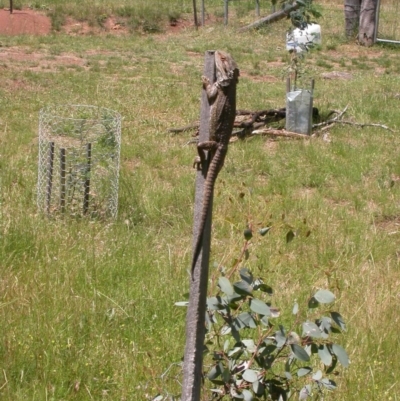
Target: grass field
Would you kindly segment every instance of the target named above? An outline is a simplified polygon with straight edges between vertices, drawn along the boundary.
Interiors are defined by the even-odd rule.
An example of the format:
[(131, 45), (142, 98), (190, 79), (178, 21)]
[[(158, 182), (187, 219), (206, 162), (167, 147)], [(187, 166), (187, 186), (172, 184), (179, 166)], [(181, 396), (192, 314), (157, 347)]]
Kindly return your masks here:
[[(191, 167), (196, 148), (187, 144), (191, 133), (167, 134), (168, 128), (183, 126), (198, 120), (204, 51), (218, 48), (230, 51), (242, 71), (238, 91), (238, 108), (258, 110), (285, 106), (284, 70), (289, 61), (283, 41), (290, 22), (282, 21), (256, 32), (238, 34), (236, 28), (254, 20), (253, 1), (249, 7), (242, 0), (232, 7), (232, 19), (228, 28), (214, 21), (197, 30), (189, 26), (176, 33), (165, 24), (161, 33), (150, 35), (140, 30), (128, 35), (67, 35), (60, 32), (45, 36), (0, 37), (0, 318), (0, 398), (6, 401), (41, 400), (145, 400), (165, 390), (178, 395), (182, 371), (174, 364), (181, 361), (185, 340), (185, 309), (173, 306), (188, 292), (195, 173)], [(306, 141), (278, 140), (257, 136), (232, 143), (217, 185), (214, 208), (211, 271), (216, 263), (231, 267), (240, 253), (245, 225), (273, 227), (266, 237), (254, 237), (246, 266), (275, 289), (273, 303), (284, 311), (282, 319), (287, 319), (295, 299), (302, 305), (316, 288), (330, 289), (338, 298), (335, 307), (344, 317), (349, 329), (339, 340), (348, 352), (352, 363), (348, 369), (338, 369), (338, 390), (328, 394), (324, 400), (400, 400), (400, 361), (397, 356), (400, 290), (400, 160), (398, 151), (400, 144), (400, 48), (379, 45), (367, 50), (345, 40), (342, 1), (325, 1), (321, 3), (322, 46), (309, 54), (305, 61), (307, 76), (316, 78), (315, 105), (323, 116), (348, 105), (347, 121), (385, 124), (395, 132), (376, 127), (332, 126), (326, 141), (320, 136)], [(102, 106), (118, 111), (123, 116), (119, 214), (116, 221), (48, 218), (37, 211), (36, 202), (38, 113), (42, 107), (67, 103)], [(160, 2), (134, 3), (164, 16), (173, 11), (190, 20), (190, 1)], [(92, 11), (124, 9), (131, 1), (94, 1)], [(352, 79), (325, 79), (322, 74), (334, 71), (349, 72)], [(33, 4), (45, 10), (65, 2), (45, 0)], [(285, 239), (289, 228), (298, 234), (289, 244)], [(77, 1), (76, 12), (89, 7)], [(75, 9), (75, 2), (69, 2), (69, 10)], [(8, 6), (8, 1), (0, 0), (0, 6)]]

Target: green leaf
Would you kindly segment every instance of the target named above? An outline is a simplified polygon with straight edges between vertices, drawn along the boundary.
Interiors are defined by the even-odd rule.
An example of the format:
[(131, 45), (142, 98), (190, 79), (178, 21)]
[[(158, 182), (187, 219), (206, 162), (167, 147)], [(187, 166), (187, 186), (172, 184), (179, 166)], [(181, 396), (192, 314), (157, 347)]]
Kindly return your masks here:
[(243, 312), (236, 317), (233, 322), (233, 326), (235, 329), (239, 330), (246, 327), (255, 328), (257, 327), (257, 324), (252, 316), (249, 312)]
[(302, 336), (309, 336), (313, 338), (321, 338), (321, 331), (317, 325), (316, 324), (312, 322), (307, 321), (303, 323), (302, 328), (303, 326), (303, 331)]
[(242, 393), (245, 401), (251, 401), (253, 400), (253, 396), (251, 392), (245, 389), (243, 389)]
[(336, 383), (334, 381), (327, 378), (323, 378), (320, 382), (321, 383), (328, 389), (331, 390), (335, 390), (337, 387)]
[(210, 297), (208, 298), (207, 299), (207, 308), (210, 310), (220, 310), (222, 305), (220, 301), (221, 301), (220, 297)]
[(252, 273), (246, 268), (242, 268), (239, 273), (242, 280), (248, 284), (251, 285), (253, 282), (254, 281)]
[(311, 397), (312, 392), (311, 385), (306, 385), (300, 390), (299, 397), (299, 401), (301, 401), (306, 400), (310, 395)]
[(221, 328), (220, 333), (222, 335), (226, 335), (230, 333), (231, 333), (232, 329), (229, 325), (225, 325)]
[(291, 344), (290, 346), (294, 355), (296, 358), (297, 359), (302, 361), (307, 362), (311, 359), (310, 358), (306, 351), (300, 346), (297, 344)]
[(332, 322), (331, 318), (327, 317), (323, 317), (318, 321), (317, 325), (321, 328), (320, 329), (326, 333), (327, 333), (331, 332), (331, 328)]
[(346, 331), (346, 325), (344, 321), (342, 316), (337, 312), (331, 312), (331, 316), (334, 322), (344, 331)]
[(258, 314), (266, 316), (270, 316), (271, 315), (269, 306), (261, 300), (253, 298), (253, 299), (250, 300), (250, 309), (254, 312)]
[(273, 290), (269, 285), (262, 283), (260, 283), (256, 282), (254, 289), (257, 290), (259, 290), (270, 295), (273, 295)]
[(303, 367), (299, 369), (298, 368), (297, 375), (298, 377), (302, 377), (310, 373), (311, 371), (312, 373), (312, 368), (308, 367)]
[(224, 343), (223, 349), (225, 353), (229, 350), (230, 342), (230, 341), (228, 338)]
[(317, 292), (314, 296), (315, 299), (319, 302), (323, 304), (325, 304), (332, 303), (335, 299), (335, 295), (331, 292), (328, 290), (324, 290), (322, 289), (318, 291)]
[(337, 344), (333, 344), (332, 347), (332, 351), (337, 357), (342, 366), (346, 368), (349, 366), (350, 362), (347, 354), (344, 348), (341, 346)]
[(246, 228), (244, 231), (244, 236), (247, 242), (248, 241), (252, 238), (252, 235), (253, 237), (252, 230), (250, 228)]
[(319, 303), (315, 298), (316, 297), (311, 297), (308, 303), (308, 307), (311, 309), (318, 307)]
[(275, 333), (276, 347), (279, 348), (280, 348), (284, 346), (286, 342), (286, 336), (282, 331), (278, 331)]
[(221, 291), (225, 293), (226, 295), (231, 296), (234, 294), (234, 290), (229, 280), (225, 277), (220, 277), (218, 283), (218, 284), (221, 289)]
[(320, 345), (318, 349), (318, 354), (321, 360), (324, 364), (326, 366), (330, 366), (332, 362), (332, 356), (328, 348), (325, 344), (321, 345)]
[(242, 354), (243, 350), (241, 346), (239, 347), (234, 347), (230, 352), (229, 350), (228, 356), (230, 357), (238, 353)]
[(248, 369), (244, 371), (242, 376), (244, 380), (250, 383), (252, 383), (258, 380), (258, 372), (254, 370), (250, 369)]
[(231, 378), (231, 375), (229, 369), (225, 368), (222, 373), (222, 379), (224, 383), (229, 383)]
[(322, 371), (320, 370), (318, 370), (312, 377), (313, 380), (318, 381), (322, 379)]
[(208, 379), (213, 380), (214, 380), (221, 375), (222, 372), (220, 368), (220, 364), (218, 362), (218, 364), (213, 366), (210, 370), (207, 375)]
[(254, 340), (250, 339), (243, 339), (242, 342), (243, 344), (250, 353), (254, 353), (255, 352), (257, 348), (254, 342)]
[(187, 307), (189, 303), (188, 301), (180, 301), (173, 304), (176, 306), (182, 306)]
[(235, 283), (234, 282), (233, 286), (235, 290), (238, 294), (248, 295), (252, 295), (252, 289), (250, 285), (246, 282), (244, 281), (240, 281)]
[(295, 237), (295, 233), (291, 230), (286, 234), (286, 243), (290, 243)]
[(271, 229), (273, 227), (267, 227), (263, 228), (259, 230), (259, 234), (262, 236), (266, 235)]
[(257, 396), (261, 396), (265, 394), (265, 388), (264, 384), (259, 381), (256, 381), (252, 383), (253, 390), (254, 392)]

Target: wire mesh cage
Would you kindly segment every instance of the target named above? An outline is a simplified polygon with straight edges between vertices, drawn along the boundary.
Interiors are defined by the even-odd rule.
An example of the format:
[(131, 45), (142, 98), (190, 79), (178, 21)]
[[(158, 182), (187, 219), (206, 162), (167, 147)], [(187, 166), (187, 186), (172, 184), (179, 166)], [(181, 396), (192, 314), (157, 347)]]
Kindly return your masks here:
[(60, 105), (47, 107), (40, 110), (39, 119), (39, 148), (37, 202), (40, 210), (48, 214), (60, 213), (78, 217), (82, 216), (97, 217), (116, 217), (118, 206), (118, 189), (121, 137), (121, 115), (113, 110), (94, 106), (80, 105)]

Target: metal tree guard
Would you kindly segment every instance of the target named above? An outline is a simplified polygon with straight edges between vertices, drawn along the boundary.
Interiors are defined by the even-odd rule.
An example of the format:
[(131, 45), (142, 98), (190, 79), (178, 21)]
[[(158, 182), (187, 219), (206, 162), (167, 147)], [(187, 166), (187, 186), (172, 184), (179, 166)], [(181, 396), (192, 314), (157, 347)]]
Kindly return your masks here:
[(121, 137), (121, 117), (119, 113), (109, 109), (84, 105), (63, 105), (61, 106), (50, 106), (40, 110), (39, 121), (39, 152), (37, 198), (37, 203), (40, 210), (50, 215), (58, 213), (79, 217), (83, 216), (96, 217), (116, 217), (118, 206), (118, 189)]

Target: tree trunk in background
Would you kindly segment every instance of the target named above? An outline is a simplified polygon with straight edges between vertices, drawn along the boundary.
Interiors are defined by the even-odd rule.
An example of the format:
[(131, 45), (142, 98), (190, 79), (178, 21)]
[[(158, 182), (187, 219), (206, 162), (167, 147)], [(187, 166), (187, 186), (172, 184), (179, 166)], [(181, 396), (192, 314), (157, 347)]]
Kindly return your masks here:
[(355, 35), (358, 30), (360, 19), (361, 0), (344, 0), (345, 27), (346, 37), (350, 39), (355, 36)]
[(376, 20), (376, 16), (377, 6), (378, 0), (363, 0), (361, 5), (360, 16), (359, 39), (359, 44), (366, 46), (372, 46), (374, 43), (374, 39)]

